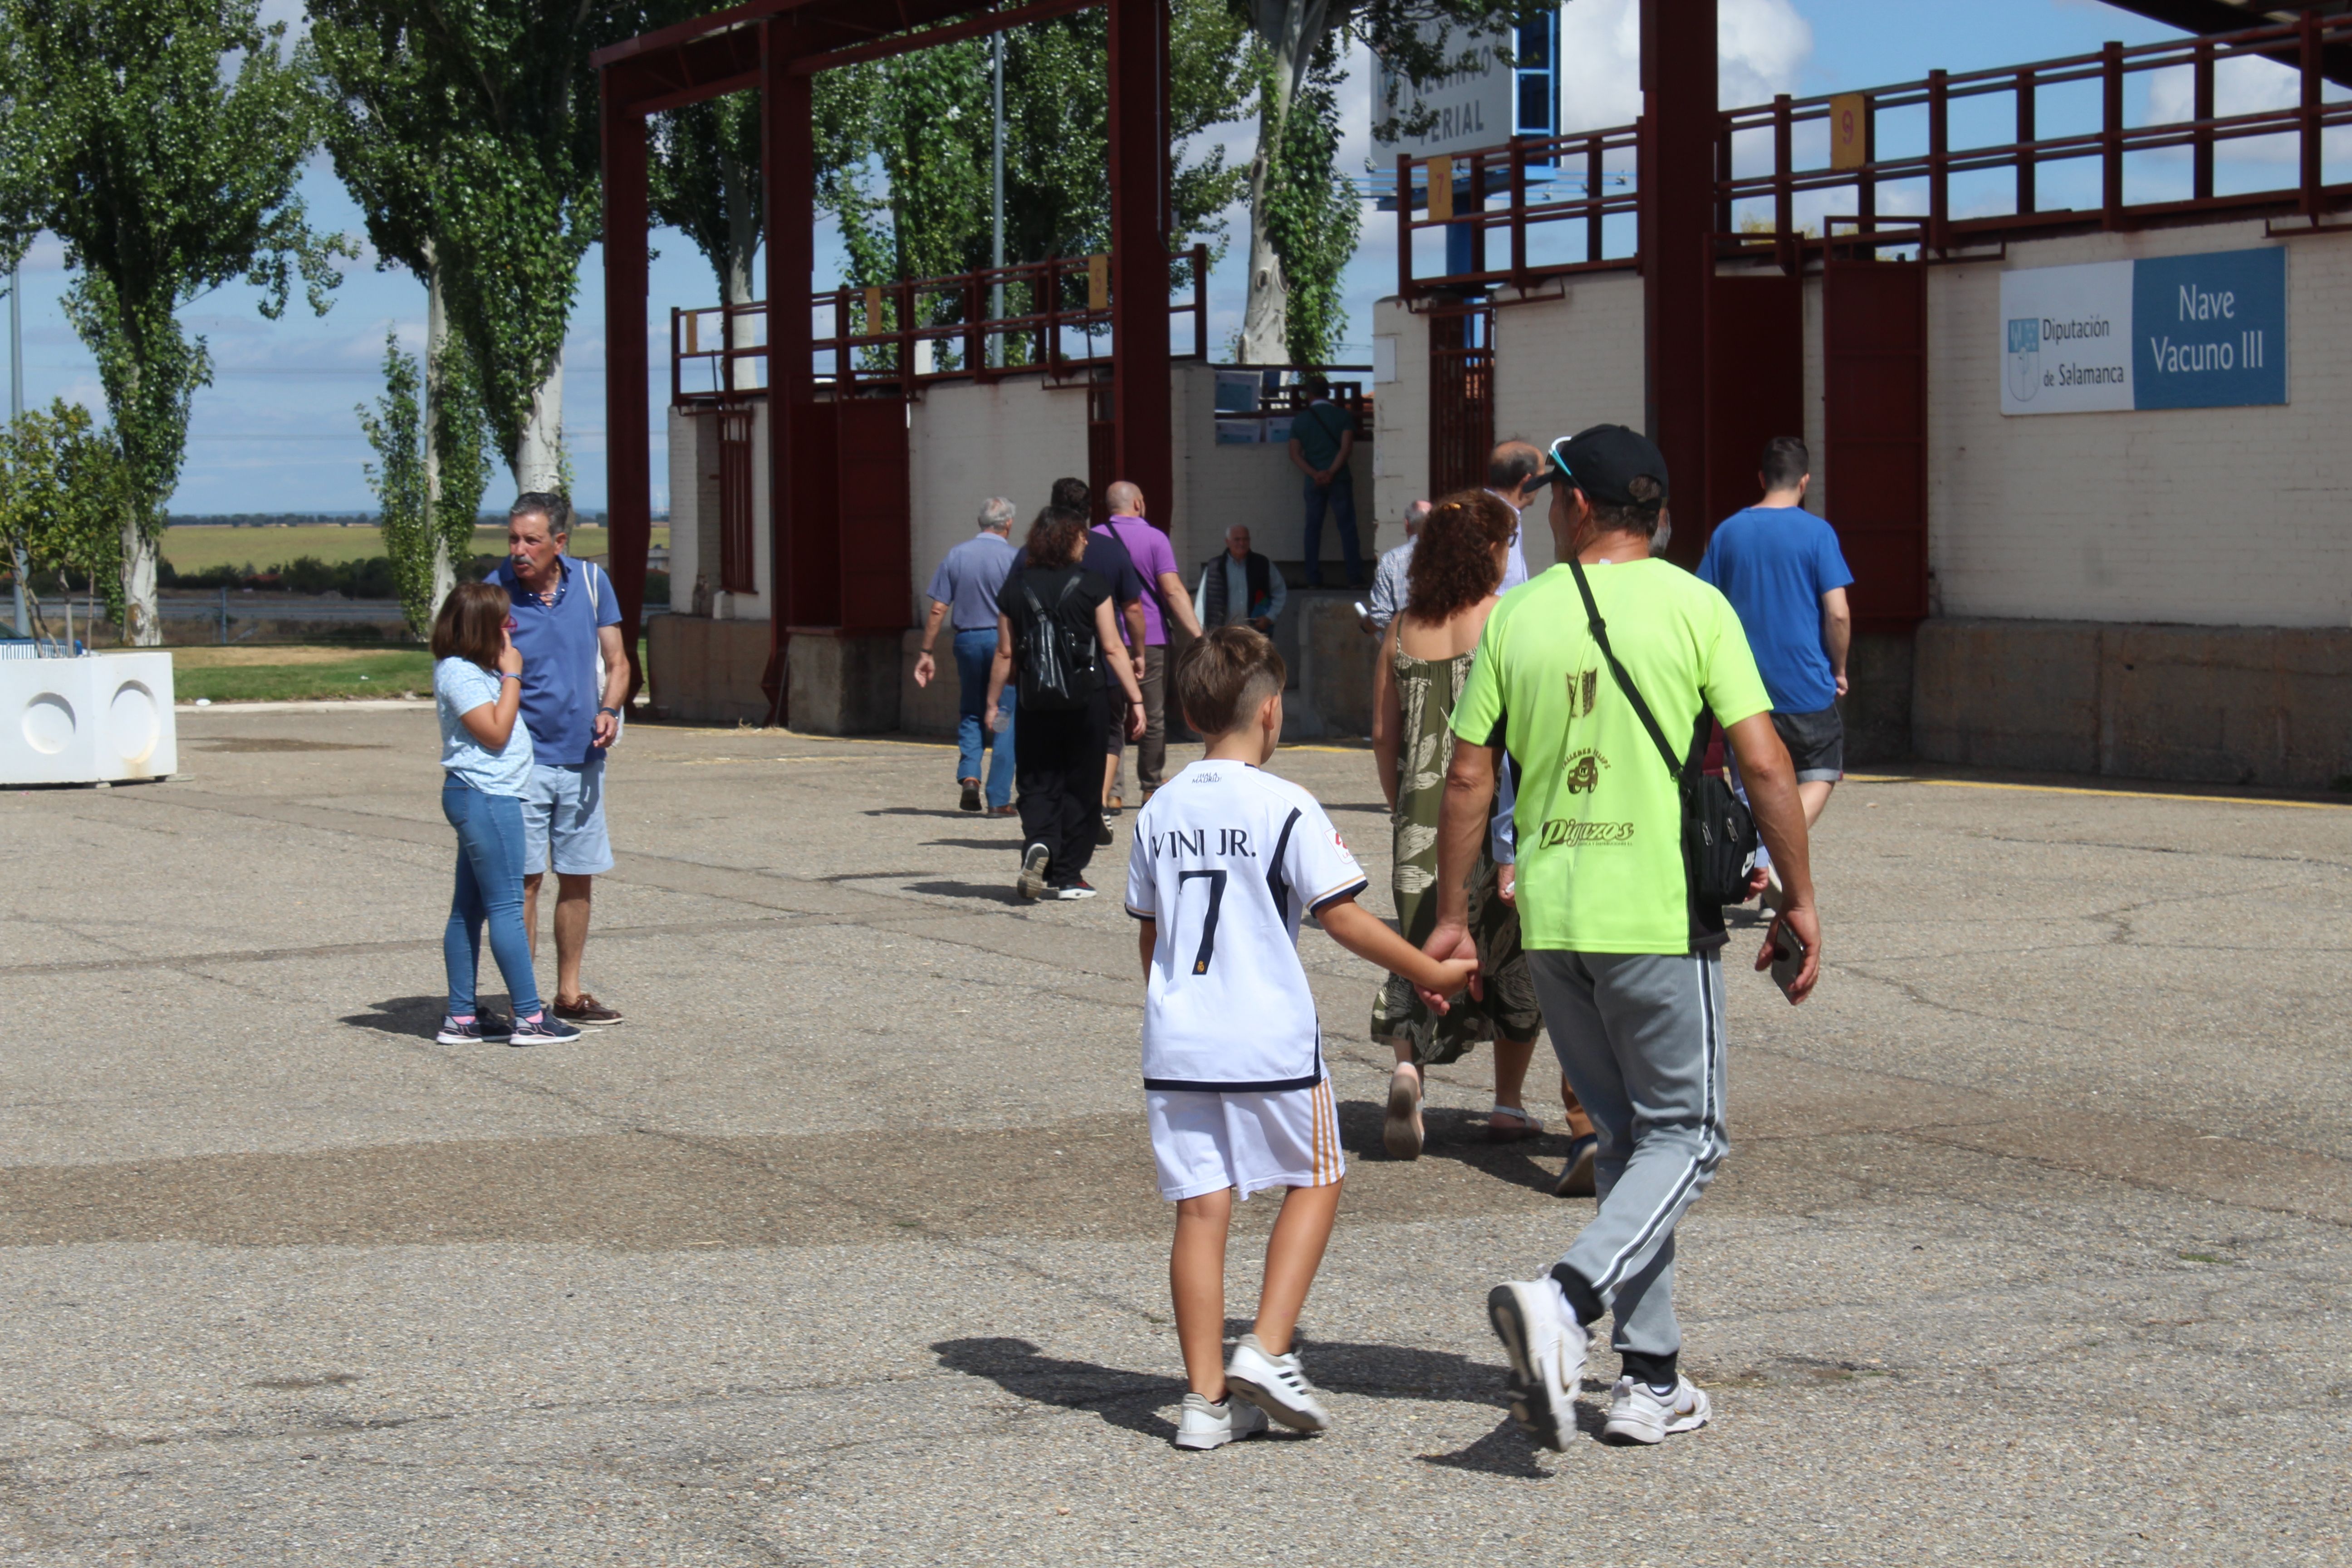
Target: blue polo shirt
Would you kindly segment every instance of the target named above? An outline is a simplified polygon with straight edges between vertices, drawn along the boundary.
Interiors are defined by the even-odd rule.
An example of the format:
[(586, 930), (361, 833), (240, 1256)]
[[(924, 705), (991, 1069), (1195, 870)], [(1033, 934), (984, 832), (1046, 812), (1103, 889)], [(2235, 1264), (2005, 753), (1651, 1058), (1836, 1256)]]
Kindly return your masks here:
[[(536, 762), (542, 765), (576, 766), (601, 760), (604, 753), (593, 745), (593, 721), (603, 698), (595, 678), (598, 627), (621, 622), (618, 598), (609, 576), (593, 564), (560, 554), (561, 579), (550, 604), (521, 586), (514, 575), (511, 559), (502, 562), (487, 579), (507, 590), (517, 626), (511, 637), (524, 661), (520, 714), (530, 735)], [(584, 577), (593, 573), (596, 603), (592, 605)]]
[(996, 601), (1005, 579), (1023, 552), (997, 532), (984, 530), (947, 552), (928, 588), (928, 597), (950, 607), (953, 631), (996, 630), (998, 611)]

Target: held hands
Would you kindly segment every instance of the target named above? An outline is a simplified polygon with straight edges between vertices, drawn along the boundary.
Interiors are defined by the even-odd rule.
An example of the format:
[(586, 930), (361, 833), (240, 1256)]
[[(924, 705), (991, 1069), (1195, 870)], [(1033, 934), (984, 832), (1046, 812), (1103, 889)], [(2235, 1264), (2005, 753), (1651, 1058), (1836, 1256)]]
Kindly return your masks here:
[(1439, 964), (1454, 985), (1443, 994), (1416, 981), (1414, 989), (1422, 1001), (1442, 1015), (1447, 1008), (1447, 999), (1465, 986), (1474, 998), (1483, 999), (1484, 988), (1478, 971), (1475, 945), (1465, 924), (1440, 924), (1423, 945), (1423, 952)]
[(919, 653), (913, 670), (913, 678), (919, 688), (927, 688), (937, 669), (933, 654), (927, 649)]
[(1447, 998), (1457, 996), (1465, 989), (1476, 992), (1478, 988), (1478, 963), (1475, 958), (1445, 960), (1435, 966), (1445, 976), (1443, 993), (1416, 986), (1416, 991), (1434, 1012), (1443, 1016), (1451, 1009)]

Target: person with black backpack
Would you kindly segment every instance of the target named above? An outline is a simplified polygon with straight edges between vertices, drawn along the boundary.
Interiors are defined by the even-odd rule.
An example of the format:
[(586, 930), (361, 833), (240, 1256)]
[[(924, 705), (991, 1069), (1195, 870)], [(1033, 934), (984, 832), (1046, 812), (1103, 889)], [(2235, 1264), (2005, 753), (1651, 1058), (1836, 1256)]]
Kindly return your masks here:
[[(1111, 723), (1118, 721), (1130, 740), (1144, 731), (1143, 697), (1119, 638), (1109, 584), (1080, 563), (1087, 541), (1087, 517), (1080, 510), (1048, 506), (1034, 521), (1022, 560), (1008, 575), (998, 597), (999, 639), (989, 686), (987, 711), (992, 731), (1003, 724), (1006, 687), (1017, 692), (1018, 721), (1014, 728), (1015, 770), (1024, 844), (1016, 890), (1024, 900), (1093, 898), (1095, 891), (1082, 875), (1097, 846), (1106, 747)], [(1128, 700), (1117, 718), (1106, 669)]]

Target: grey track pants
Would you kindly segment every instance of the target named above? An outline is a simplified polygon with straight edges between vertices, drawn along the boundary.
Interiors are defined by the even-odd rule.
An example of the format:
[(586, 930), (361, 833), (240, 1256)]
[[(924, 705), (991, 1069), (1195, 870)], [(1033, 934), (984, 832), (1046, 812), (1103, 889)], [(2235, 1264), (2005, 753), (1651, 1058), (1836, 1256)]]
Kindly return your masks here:
[(1669, 1378), (1681, 1342), (1671, 1298), (1675, 1226), (1710, 1179), (1727, 1150), (1724, 1116), (1726, 1080), (1720, 954), (1605, 954), (1538, 949), (1528, 953), (1540, 1007), (1564, 1073), (1591, 1120), (1600, 1142), (1595, 1162), (1599, 1210), (1562, 1258), (1563, 1287), (1580, 1316), (1591, 1321), (1603, 1306), (1614, 1311), (1613, 1344), (1633, 1373)]

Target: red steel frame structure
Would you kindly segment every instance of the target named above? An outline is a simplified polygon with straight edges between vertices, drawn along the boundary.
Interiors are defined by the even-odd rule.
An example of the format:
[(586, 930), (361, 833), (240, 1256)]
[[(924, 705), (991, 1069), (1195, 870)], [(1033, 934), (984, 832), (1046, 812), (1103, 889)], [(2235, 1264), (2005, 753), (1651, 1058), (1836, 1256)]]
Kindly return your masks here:
[(856, 549), (835, 479), (836, 451), (798, 450), (822, 425), (793, 415), (818, 401), (812, 313), (815, 191), (810, 80), (821, 69), (909, 52), (1101, 5), (1108, 10), (1114, 441), (1117, 469), (1151, 494), (1168, 495), (1172, 479), (1171, 373), (1167, 324), (1169, 206), (1168, 19), (1165, 0), (1040, 0), (1018, 6), (957, 0), (758, 0), (629, 40), (596, 53), (602, 103), (611, 557), (626, 642), (635, 662), (651, 530), (647, 333), (647, 115), (754, 87), (761, 92), (769, 380), (772, 647), (765, 680), (774, 712), (782, 704), (783, 656), (793, 626), (882, 632), (898, 627), (848, 624), (839, 586), (807, 563), (837, 562)]

